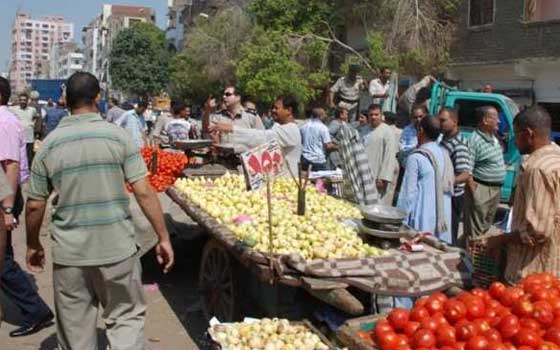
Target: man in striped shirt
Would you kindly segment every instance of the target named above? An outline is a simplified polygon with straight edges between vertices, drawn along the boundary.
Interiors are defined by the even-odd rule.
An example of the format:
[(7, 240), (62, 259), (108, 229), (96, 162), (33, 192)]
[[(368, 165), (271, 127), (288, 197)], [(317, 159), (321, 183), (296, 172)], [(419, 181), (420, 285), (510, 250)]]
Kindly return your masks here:
[(452, 199), (452, 241), (453, 245), (465, 245), (458, 242), (458, 230), (459, 224), (462, 218), (463, 206), (463, 201), (465, 189), (465, 184), (470, 176), (470, 155), (467, 147), (459, 132), (458, 115), (456, 110), (449, 108), (443, 108), (438, 115), (442, 129), (443, 137), (441, 144), (448, 152), (453, 163), (455, 178), (455, 184)]
[(507, 263), (504, 276), (506, 281), (512, 284), (516, 284), (529, 274), (548, 271), (558, 277), (560, 276), (560, 257), (558, 253), (560, 248), (560, 147), (554, 143), (550, 144), (551, 119), (547, 111), (540, 107), (534, 107), (520, 113), (515, 119), (514, 126), (516, 144), (521, 154), (529, 154), (528, 158), (522, 165), (517, 181), (513, 212), (512, 232), (492, 239), (487, 243), (490, 250), (507, 245)]
[(471, 158), (471, 171), (472, 175), (467, 182), (467, 189), (464, 200), (464, 230), (467, 239), (484, 235), (492, 225), (500, 199), (501, 189), (506, 173), (501, 144), (495, 135), (499, 125), (499, 118), (497, 108), (490, 106), (482, 106), (475, 111), (478, 122), (478, 127), (471, 135), (467, 143)]

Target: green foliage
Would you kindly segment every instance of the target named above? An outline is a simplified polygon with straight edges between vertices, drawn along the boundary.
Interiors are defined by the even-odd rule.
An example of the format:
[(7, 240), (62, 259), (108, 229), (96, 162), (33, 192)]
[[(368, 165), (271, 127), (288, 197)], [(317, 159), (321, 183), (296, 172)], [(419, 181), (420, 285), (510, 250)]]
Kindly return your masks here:
[[(318, 59), (326, 49), (325, 45), (298, 43), (300, 51), (294, 50), (294, 46), (279, 32), (273, 31), (266, 31), (261, 28), (257, 32), (254, 40), (243, 45), (241, 58), (237, 63), (236, 74), (240, 85), (244, 92), (252, 96), (257, 96), (262, 103), (271, 104), (280, 95), (289, 94), (294, 95), (301, 103), (307, 103), (318, 95), (324, 85), (328, 82), (329, 73), (316, 66)], [(300, 62), (305, 62), (310, 65), (305, 65)], [(295, 56), (300, 56), (298, 61)]]
[(203, 103), (210, 94), (216, 94), (225, 82), (236, 82), (235, 68), (243, 43), (252, 40), (253, 27), (248, 18), (241, 9), (233, 7), (219, 12), (208, 20), (198, 21), (193, 29), (189, 32), (187, 45), (182, 53), (178, 55), (171, 63), (171, 78), (172, 96), (186, 98), (197, 103)]
[(373, 32), (368, 36), (367, 40), (369, 47), (368, 55), (370, 60), (370, 64), (379, 72), (382, 67), (386, 66), (396, 71), (399, 67), (399, 60), (398, 56), (394, 54), (389, 52), (386, 47), (386, 42), (384, 37), (382, 33), (378, 32)]
[(316, 33), (323, 32), (327, 29), (323, 22), (331, 24), (336, 20), (336, 0), (252, 0), (248, 6), (248, 12), (255, 19), (257, 24), (265, 27), (270, 30), (285, 32), (295, 32), (306, 33), (311, 32)]
[(109, 70), (113, 86), (118, 89), (128, 93), (140, 96), (157, 94), (166, 87), (169, 79), (169, 62), (171, 54), (168, 50), (164, 32), (151, 23), (140, 23), (123, 30), (118, 34), (113, 43), (110, 58)]

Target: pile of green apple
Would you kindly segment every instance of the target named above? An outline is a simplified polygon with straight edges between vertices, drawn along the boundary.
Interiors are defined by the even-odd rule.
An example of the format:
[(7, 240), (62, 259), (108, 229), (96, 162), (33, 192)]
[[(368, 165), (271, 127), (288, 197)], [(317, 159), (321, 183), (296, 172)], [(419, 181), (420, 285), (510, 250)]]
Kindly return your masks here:
[[(353, 228), (342, 223), (343, 218), (362, 218), (359, 210), (349, 203), (319, 192), (312, 186), (308, 186), (306, 193), (306, 216), (297, 216), (297, 187), (292, 179), (286, 178), (273, 179), (272, 192), (272, 228), (273, 232), (272, 253), (282, 255), (297, 253), (306, 260), (321, 259), (359, 258), (386, 255), (384, 250), (365, 244)], [(244, 176), (227, 174), (213, 181), (204, 178), (178, 179), (175, 186), (181, 193), (214, 217), (217, 221), (226, 226), (235, 234), (236, 238), (259, 252), (270, 253), (266, 188), (255, 191), (247, 191)]]

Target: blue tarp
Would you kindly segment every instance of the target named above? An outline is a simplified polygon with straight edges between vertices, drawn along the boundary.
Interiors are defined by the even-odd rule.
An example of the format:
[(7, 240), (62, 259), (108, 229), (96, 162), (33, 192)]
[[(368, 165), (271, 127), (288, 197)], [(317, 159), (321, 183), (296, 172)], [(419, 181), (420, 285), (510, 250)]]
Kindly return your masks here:
[(58, 101), (62, 95), (63, 88), (65, 81), (64, 79), (33, 79), (28, 81), (33, 89), (40, 93), (39, 99), (44, 100), (53, 99), (54, 101)]

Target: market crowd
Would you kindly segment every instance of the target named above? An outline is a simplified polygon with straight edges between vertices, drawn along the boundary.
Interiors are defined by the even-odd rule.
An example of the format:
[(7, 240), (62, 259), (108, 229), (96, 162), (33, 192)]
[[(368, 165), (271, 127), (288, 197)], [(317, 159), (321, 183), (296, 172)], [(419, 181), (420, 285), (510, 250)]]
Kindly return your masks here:
[[(27, 236), (27, 268), (33, 272), (41, 271), (47, 259), (38, 236), (49, 201), (54, 203), (51, 234), (57, 334), (60, 349), (96, 349), (96, 326), (98, 307), (103, 306), (109, 342), (114, 349), (141, 349), (146, 308), (140, 277), (141, 271), (124, 182), (131, 184), (136, 199), (158, 236), (157, 257), (167, 273), (174, 263), (173, 252), (159, 202), (146, 180), (148, 172), (139, 151), (148, 144), (173, 149), (179, 143), (197, 139), (212, 139), (215, 144), (231, 147), (237, 154), (274, 139), (281, 147), (289, 172), (307, 171), (328, 173), (340, 168), (353, 183), (343, 196), (362, 204), (379, 204), (401, 208), (408, 214), (404, 223), (417, 231), (431, 233), (448, 244), (465, 247), (468, 240), (487, 235), (494, 222), (506, 173), (500, 131), (501, 117), (494, 105), (482, 106), (470, 117), (477, 120), (477, 126), (468, 137), (460, 133), (459, 111), (446, 107), (430, 112), (428, 90), (435, 79), (427, 76), (399, 95), (397, 78), (389, 68), (381, 68), (379, 76), (368, 83), (358, 75), (359, 67), (351, 66), (348, 73), (333, 84), (326, 102), (314, 104), (303, 110), (298, 100), (291, 96), (279, 96), (273, 105), (258, 111), (259, 101), (244, 97), (235, 85), (225, 86), (220, 100), (210, 97), (202, 107), (195, 108), (181, 101), (173, 101), (168, 109), (159, 110), (143, 99), (129, 105), (111, 97), (108, 110), (102, 115), (97, 111), (101, 92), (97, 79), (88, 73), (76, 73), (68, 79), (64, 98), (56, 104), (50, 101), (46, 107), (39, 106), (24, 93), (20, 94), (14, 107), (8, 108), (11, 97), (9, 82), (0, 77), (0, 197), (2, 205), (0, 225), (0, 254), (1, 288), (25, 316), (22, 326), (9, 334), (15, 337), (34, 333), (52, 322), (54, 315), (30, 283), (24, 271), (14, 260), (11, 237), (24, 210)], [(492, 236), (488, 249), (504, 248), (507, 254), (506, 281), (513, 284), (532, 272), (548, 271), (560, 276), (559, 233), (560, 147), (550, 142), (551, 118), (543, 108), (533, 106), (514, 117), (513, 130), (518, 150), (526, 156), (520, 167), (513, 203), (511, 232)], [(364, 108), (359, 100), (363, 90), (369, 93), (372, 103)], [(395, 304), (410, 306), (412, 301), (398, 297)], [(362, 155), (365, 162), (356, 161), (356, 154)]]

